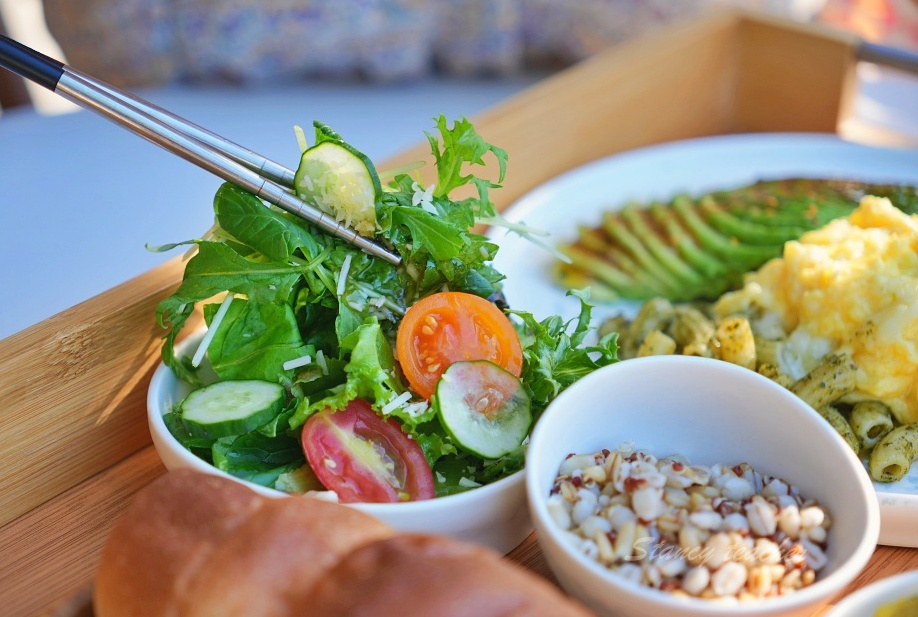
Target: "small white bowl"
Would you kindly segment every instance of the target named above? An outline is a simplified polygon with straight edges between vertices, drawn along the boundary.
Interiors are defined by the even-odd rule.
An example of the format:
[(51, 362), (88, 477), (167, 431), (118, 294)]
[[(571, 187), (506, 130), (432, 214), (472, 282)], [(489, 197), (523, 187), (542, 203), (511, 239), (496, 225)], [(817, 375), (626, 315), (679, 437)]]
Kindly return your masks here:
[[(533, 530), (526, 503), (524, 475), (521, 471), (493, 483), (458, 494), (429, 500), (395, 504), (348, 504), (381, 520), (400, 532), (417, 532), (441, 534), (491, 547), (503, 553), (508, 553), (522, 542)], [(171, 434), (163, 421), (163, 415), (167, 413), (190, 392), (189, 386), (177, 378), (171, 369), (161, 363), (154, 373), (149, 387), (147, 400), (149, 428), (154, 446), (167, 469), (188, 468), (232, 479), (266, 496), (290, 498), (289, 494), (239, 479), (216, 468), (184, 448)], [(175, 348), (178, 355), (186, 354), (200, 340), (200, 336), (192, 336)]]
[[(602, 615), (694, 617), (720, 615), (806, 615), (830, 601), (865, 567), (877, 543), (879, 531), (879, 505), (867, 473), (852, 451), (818, 414), (790, 392), (757, 373), (726, 362), (688, 356), (661, 356), (626, 360), (599, 370), (575, 383), (551, 404), (533, 430), (525, 470), (530, 510), (545, 558), (563, 587)], [(815, 583), (792, 594), (750, 602), (723, 603), (693, 598), (681, 598), (659, 590), (633, 584), (573, 549), (547, 511), (547, 498), (562, 461), (569, 453), (584, 454), (615, 447), (624, 442), (633, 442), (634, 447), (659, 455), (684, 454), (692, 464), (708, 465), (747, 462), (761, 473), (778, 477), (798, 487), (802, 495), (817, 499), (834, 519), (828, 535), (828, 562)]]
[(857, 617), (872, 616), (884, 605), (918, 595), (918, 570), (913, 570), (880, 580), (861, 589), (839, 602), (826, 613), (824, 617)]

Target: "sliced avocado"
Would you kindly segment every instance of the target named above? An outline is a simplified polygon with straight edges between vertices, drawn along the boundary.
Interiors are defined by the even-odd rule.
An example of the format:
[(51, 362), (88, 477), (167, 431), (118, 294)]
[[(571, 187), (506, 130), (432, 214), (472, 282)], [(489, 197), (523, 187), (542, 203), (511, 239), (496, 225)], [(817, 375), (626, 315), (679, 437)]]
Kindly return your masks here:
[(813, 214), (811, 205), (800, 202), (801, 208), (794, 207), (798, 204), (787, 203), (777, 207), (771, 205), (753, 204), (742, 202), (730, 202), (720, 201), (721, 208), (737, 218), (760, 226), (800, 227), (808, 230), (813, 228)]
[(660, 263), (646, 247), (642, 238), (634, 234), (626, 222), (616, 213), (608, 212), (602, 218), (602, 226), (611, 239), (620, 244), (624, 248), (637, 264), (645, 270), (647, 274), (657, 280), (664, 289), (665, 297), (679, 296), (682, 287), (678, 279), (664, 267)]
[(740, 242), (752, 245), (771, 246), (777, 245), (780, 249), (786, 241), (798, 238), (809, 229), (808, 227), (779, 225), (775, 224), (767, 225), (738, 217), (720, 207), (713, 196), (708, 195), (699, 199), (697, 203), (700, 211), (704, 218), (713, 228), (730, 237), (735, 238)]
[(694, 202), (687, 196), (682, 195), (674, 199), (671, 206), (686, 226), (697, 239), (700, 245), (710, 252), (731, 263), (738, 262), (745, 269), (757, 266), (767, 260), (780, 254), (780, 248), (743, 245), (735, 238), (722, 234), (704, 221), (695, 208)]
[(603, 259), (628, 277), (636, 288), (645, 289), (654, 294), (659, 295), (666, 292), (666, 288), (662, 283), (652, 276), (622, 247), (617, 244), (601, 229), (581, 230), (580, 243), (582, 247), (588, 249), (597, 256)]
[[(782, 180), (761, 182), (735, 190), (713, 193), (712, 197), (734, 216), (763, 225), (788, 226), (797, 226), (811, 230), (817, 223), (817, 214), (826, 201), (838, 199), (835, 194), (829, 194), (807, 181)], [(855, 202), (849, 202), (845, 210), (840, 213), (833, 208), (832, 217), (844, 215), (854, 207)]]
[(555, 282), (562, 287), (570, 289), (581, 289), (590, 288), (591, 300), (599, 302), (613, 302), (619, 300), (623, 297), (616, 288), (590, 274), (584, 269), (572, 264), (560, 263), (554, 271)]
[[(560, 247), (561, 252), (571, 259), (572, 265), (589, 273), (589, 280), (598, 280), (611, 289), (616, 296), (637, 299), (645, 299), (659, 295), (658, 289), (646, 285), (634, 279), (602, 255), (585, 248), (582, 244), (571, 244)], [(559, 272), (559, 278), (563, 277), (570, 282), (577, 282), (577, 288), (586, 286), (586, 280), (582, 281), (572, 278), (570, 267), (563, 266)]]
[(677, 251), (666, 242), (665, 232), (657, 225), (652, 220), (647, 212), (633, 202), (621, 210), (620, 215), (658, 263), (675, 277), (680, 283), (680, 287), (688, 286), (694, 289), (703, 283), (704, 278), (686, 262), (681, 259)]
[(625, 247), (619, 244), (602, 229), (591, 229), (589, 233), (582, 232), (582, 239), (585, 245), (601, 255), (605, 255), (613, 264), (630, 277), (638, 287), (646, 289), (654, 295), (664, 295), (672, 288), (644, 267), (642, 263)]
[(655, 201), (650, 207), (651, 216), (657, 224), (663, 227), (670, 241), (684, 260), (695, 269), (710, 280), (725, 276), (729, 269), (727, 265), (717, 257), (704, 250), (690, 233), (672, 216), (668, 205)]

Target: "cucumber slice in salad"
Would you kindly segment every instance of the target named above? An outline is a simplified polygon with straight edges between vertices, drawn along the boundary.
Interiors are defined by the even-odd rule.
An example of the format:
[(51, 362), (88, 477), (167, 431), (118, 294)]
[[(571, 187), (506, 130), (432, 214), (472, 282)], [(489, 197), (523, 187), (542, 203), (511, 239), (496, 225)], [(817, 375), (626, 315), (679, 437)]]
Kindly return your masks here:
[(528, 434), (532, 421), (531, 405), (529, 397), (516, 376), (488, 360), (454, 362), (446, 369), (438, 382), (434, 398), (434, 403), (441, 423), (459, 447), (485, 459), (496, 459), (516, 449)]
[(304, 151), (294, 178), (295, 190), (298, 195), (327, 213), (334, 215), (336, 219), (363, 235), (372, 235), (376, 228), (376, 198), (382, 192), (381, 184), (372, 162), (363, 154), (342, 141), (332, 130), (317, 126), (318, 143)]
[(180, 417), (185, 428), (192, 436), (215, 438), (245, 434), (270, 421), (283, 410), (286, 392), (282, 385), (259, 380), (230, 380), (215, 383), (193, 391), (180, 404)]

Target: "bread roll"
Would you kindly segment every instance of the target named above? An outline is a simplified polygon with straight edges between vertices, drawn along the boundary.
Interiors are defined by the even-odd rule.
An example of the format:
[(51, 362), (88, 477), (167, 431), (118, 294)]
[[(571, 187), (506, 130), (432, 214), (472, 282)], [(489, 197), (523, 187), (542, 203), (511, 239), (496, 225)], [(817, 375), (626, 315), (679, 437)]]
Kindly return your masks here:
[(547, 581), (503, 559), (493, 550), (445, 537), (415, 534), (404, 534), (362, 545), (347, 555), (316, 584), (310, 597), (308, 614), (323, 617), (403, 617), (419, 616), (458, 617), (585, 617), (592, 614), (571, 600)]
[(189, 470), (174, 470), (161, 477), (139, 492), (116, 524), (105, 545), (95, 579), (93, 604), (96, 617), (359, 617), (363, 615), (378, 617), (525, 617), (586, 617), (591, 614), (542, 578), (505, 560), (494, 550), (444, 537), (418, 534), (396, 534), (389, 526), (354, 508), (307, 497), (267, 498), (232, 480)]
[(188, 470), (172, 470), (141, 491), (116, 524), (101, 555), (94, 586), (94, 608), (96, 617), (150, 617), (211, 615), (257, 617), (285, 617), (302, 613), (303, 601), (313, 583), (343, 555), (364, 542), (389, 536), (394, 532), (382, 522), (355, 509), (310, 498), (266, 498), (232, 480)]

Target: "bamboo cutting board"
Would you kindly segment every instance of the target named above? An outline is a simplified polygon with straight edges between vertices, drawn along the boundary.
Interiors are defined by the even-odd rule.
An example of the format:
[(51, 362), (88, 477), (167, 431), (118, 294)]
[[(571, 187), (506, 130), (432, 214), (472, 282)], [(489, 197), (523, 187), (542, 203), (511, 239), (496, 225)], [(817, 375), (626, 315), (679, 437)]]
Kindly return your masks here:
[[(183, 263), (175, 260), (0, 342), (0, 455), (0, 605), (6, 615), (32, 615), (82, 596), (91, 580), (100, 551), (115, 518), (135, 492), (164, 471), (150, 444), (145, 414), (146, 387), (158, 359), (161, 332), (153, 318), (153, 307), (180, 282)], [(476, 128), (488, 141), (508, 150), (510, 164), (504, 188), (493, 194), (502, 208), (547, 179), (594, 159), (649, 144), (716, 134), (768, 131), (836, 132), (847, 113), (855, 84), (853, 38), (780, 20), (736, 12), (726, 12), (671, 28), (652, 37), (620, 46), (549, 78), (473, 119)], [(429, 158), (428, 144), (421, 143), (380, 166), (389, 167)]]

